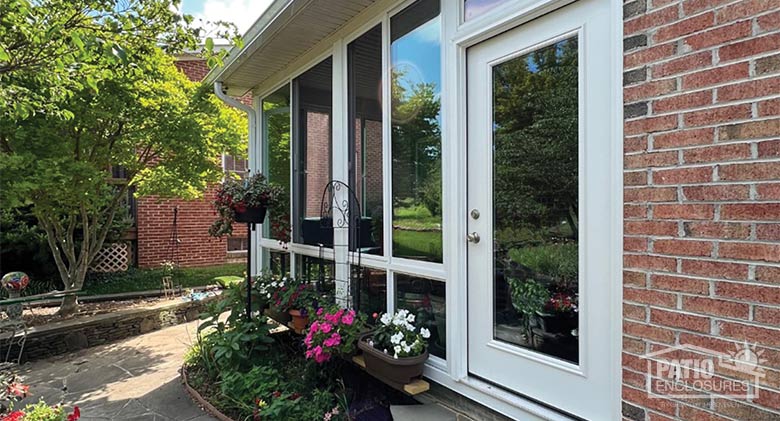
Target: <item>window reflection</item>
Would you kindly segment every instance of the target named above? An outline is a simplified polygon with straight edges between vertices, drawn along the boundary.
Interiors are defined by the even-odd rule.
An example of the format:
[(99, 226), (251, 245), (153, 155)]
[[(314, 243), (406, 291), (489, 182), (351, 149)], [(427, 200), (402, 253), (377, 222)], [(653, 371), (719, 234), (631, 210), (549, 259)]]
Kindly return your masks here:
[(391, 18), (391, 74), (392, 158), (393, 256), (438, 262), (442, 262), (442, 235), (441, 231), (442, 213), (440, 82), (440, 24), (438, 0), (419, 0)]
[[(262, 101), (263, 117), (264, 160), (265, 174), (269, 181), (284, 187), (287, 194), (283, 201), (289, 210), (290, 180), (290, 100), (289, 85), (285, 85)], [(268, 210), (268, 223), (263, 226), (263, 238), (273, 238), (283, 241), (288, 241), (290, 220), (289, 211), (277, 215), (273, 210)]]
[(295, 193), (294, 212), (296, 216), (293, 231), (295, 242), (304, 244), (332, 246), (333, 231), (324, 227), (333, 225), (320, 221), (323, 192), (327, 183), (331, 180), (332, 138), (332, 124), (331, 120), (332, 104), (332, 59), (328, 58), (304, 73), (293, 81), (296, 112), (294, 117), (295, 159)]
[(333, 261), (311, 256), (296, 254), (296, 265), (295, 278), (313, 284), (319, 292), (323, 294), (324, 302), (320, 305), (328, 305), (335, 304), (335, 265)]
[(415, 314), (415, 325), (428, 328), (431, 332), (431, 336), (428, 340), (430, 353), (441, 358), (446, 358), (446, 286), (443, 282), (406, 275), (399, 274), (395, 276), (397, 293), (396, 300), (396, 310), (405, 309)]
[(357, 310), (367, 316), (367, 321), (371, 324), (375, 324), (374, 314), (381, 314), (387, 311), (387, 275), (384, 270), (365, 267), (352, 266), (352, 272), (353, 280), (357, 285), (357, 294), (354, 299), (354, 305)]
[(469, 20), (475, 17), (479, 16), (492, 10), (498, 6), (506, 3), (510, 0), (464, 0), (464, 9), (465, 11), (464, 16), (465, 20)]
[(359, 244), (351, 244), (352, 251), (359, 247), (362, 253), (383, 255), (383, 152), (381, 87), (382, 73), (382, 32), (380, 24), (348, 45), (349, 86), (349, 111), (350, 119), (353, 123), (350, 128), (350, 184), (358, 200), (361, 217), (359, 231), (355, 237)]
[(494, 187), (495, 295), (495, 338), (578, 363), (578, 143), (578, 88), (577, 39), (571, 38), (493, 67)]

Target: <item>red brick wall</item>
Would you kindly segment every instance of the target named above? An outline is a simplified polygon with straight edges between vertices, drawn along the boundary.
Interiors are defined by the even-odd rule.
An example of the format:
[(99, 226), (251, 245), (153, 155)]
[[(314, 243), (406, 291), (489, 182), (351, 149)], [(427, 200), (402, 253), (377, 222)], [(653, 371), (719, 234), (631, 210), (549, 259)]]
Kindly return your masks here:
[[(175, 200), (160, 201), (153, 197), (139, 198), (137, 202), (137, 218), (138, 266), (143, 268), (158, 267), (162, 261), (172, 260), (184, 267), (213, 265), (226, 263), (228, 259), (226, 238), (219, 239), (209, 236), (208, 229), (215, 218), (214, 211), (211, 202), (215, 190), (212, 188), (205, 192), (202, 199), (193, 201)], [(199, 81), (205, 77), (209, 70), (203, 60), (181, 60), (174, 64), (192, 80)], [(177, 230), (178, 246), (174, 247), (173, 236), (173, 216), (175, 207), (178, 207)], [(237, 225), (233, 234), (246, 237), (246, 227)], [(251, 96), (241, 98), (242, 102), (251, 104)]]
[(331, 150), (330, 114), (308, 111), (306, 118), (306, 205), (304, 217), (309, 218), (318, 218), (321, 213), (321, 207), (323, 192), (327, 184), (331, 179)]
[[(635, 0), (624, 4), (625, 201), (623, 384), (623, 417), (633, 420), (780, 420), (780, 187), (780, 0)], [(750, 399), (726, 398), (706, 394), (698, 399), (674, 398), (659, 392), (648, 396), (645, 354), (681, 345), (693, 345), (721, 352), (736, 352), (744, 343), (756, 344), (765, 377), (759, 381), (758, 397)], [(716, 368), (716, 380), (742, 378), (743, 374)]]

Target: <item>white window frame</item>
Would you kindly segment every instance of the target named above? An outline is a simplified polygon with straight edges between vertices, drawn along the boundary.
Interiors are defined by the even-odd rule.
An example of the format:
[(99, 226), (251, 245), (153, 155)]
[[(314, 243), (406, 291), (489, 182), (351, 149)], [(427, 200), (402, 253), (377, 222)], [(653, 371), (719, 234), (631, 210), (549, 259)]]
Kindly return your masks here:
[[(447, 314), (447, 361), (431, 356), (424, 375), (440, 384), (508, 416), (523, 419), (570, 420), (562, 413), (468, 375), (467, 344), (466, 248), (461, 240), (466, 234), (466, 175), (464, 171), (466, 159), (466, 118), (459, 118), (466, 114), (466, 50), (471, 46), (577, 0), (533, 0), (511, 1), (468, 21), (464, 20), (463, 0), (440, 0), (442, 88), (441, 86), (443, 203), (442, 227), (443, 247), (443, 264), (392, 257), (392, 213), (390, 113), (389, 60), (389, 18), (411, 4), (415, 0), (379, 0), (344, 26), (255, 90), (254, 107), (258, 115), (254, 152), (250, 151), (250, 165), (253, 171), (263, 171), (260, 158), (262, 137), (262, 99), (286, 84), (292, 89), (292, 80), (329, 56), (333, 56), (333, 130), (333, 178), (348, 182), (348, 152), (347, 45), (378, 24), (382, 24), (383, 168), (384, 256), (361, 255), (362, 266), (384, 270), (387, 276), (387, 310), (394, 311), (396, 293), (395, 274), (401, 273), (445, 283)], [(614, 168), (622, 169), (623, 152), (622, 147), (622, 0), (603, 0), (610, 3), (610, 68), (612, 83), (611, 134), (616, 147), (610, 152), (609, 160)], [(621, 405), (622, 283), (616, 278), (612, 284), (610, 309), (615, 322), (603, 328), (610, 330), (613, 339), (611, 357), (614, 361), (610, 375), (613, 414), (606, 414), (604, 418), (619, 418)], [(261, 239), (258, 229), (253, 251), (271, 250), (289, 253), (291, 271), (296, 270), (296, 254), (329, 259), (344, 258), (331, 250), (291, 242), (284, 250), (275, 239)], [(612, 203), (611, 232), (618, 249), (610, 250), (613, 272), (622, 273), (622, 203)], [(622, 171), (609, 187), (617, 197), (622, 197)], [(264, 262), (262, 253), (253, 253), (253, 270), (257, 273)], [(297, 105), (291, 103), (291, 119)]]

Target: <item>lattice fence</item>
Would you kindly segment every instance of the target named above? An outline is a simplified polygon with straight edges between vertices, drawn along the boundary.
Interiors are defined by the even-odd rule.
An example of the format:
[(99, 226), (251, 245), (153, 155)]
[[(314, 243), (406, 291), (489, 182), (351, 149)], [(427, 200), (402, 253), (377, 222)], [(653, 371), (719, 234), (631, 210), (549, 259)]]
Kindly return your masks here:
[(129, 248), (127, 243), (113, 243), (104, 246), (99, 252), (90, 268), (94, 272), (116, 272), (127, 271), (129, 264)]

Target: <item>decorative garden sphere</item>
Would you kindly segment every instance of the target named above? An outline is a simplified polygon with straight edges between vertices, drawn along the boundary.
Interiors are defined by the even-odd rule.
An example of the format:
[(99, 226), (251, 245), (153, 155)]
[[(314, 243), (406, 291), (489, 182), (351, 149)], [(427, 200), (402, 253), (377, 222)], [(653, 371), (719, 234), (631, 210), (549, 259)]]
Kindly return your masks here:
[(22, 272), (10, 272), (5, 274), (0, 281), (0, 285), (4, 288), (9, 291), (20, 292), (28, 286), (29, 282), (29, 276)]

